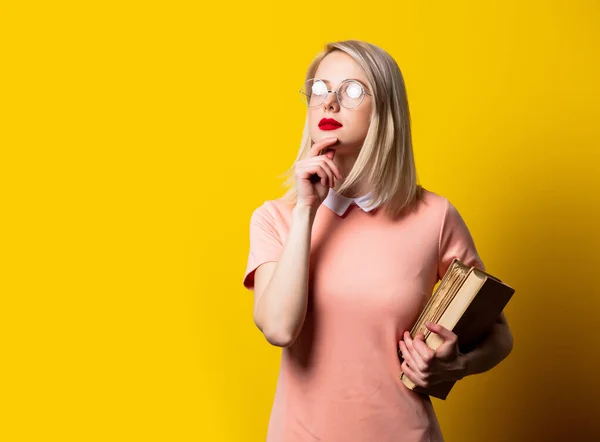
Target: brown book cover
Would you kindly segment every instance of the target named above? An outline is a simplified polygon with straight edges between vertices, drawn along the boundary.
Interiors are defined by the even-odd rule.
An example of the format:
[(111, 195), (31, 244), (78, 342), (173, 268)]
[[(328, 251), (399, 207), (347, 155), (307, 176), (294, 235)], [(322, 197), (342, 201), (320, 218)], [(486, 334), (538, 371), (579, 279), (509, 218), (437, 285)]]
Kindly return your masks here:
[[(415, 337), (420, 330), (424, 333), (426, 345), (435, 350), (443, 341), (438, 335), (429, 331), (425, 326), (425, 321), (438, 323), (457, 334), (459, 350), (463, 353), (470, 351), (479, 344), (490, 330), (513, 295), (515, 290), (493, 275), (475, 267), (468, 267), (455, 258), (441, 282), (420, 315), (411, 331), (411, 338)], [(401, 372), (400, 378), (407, 387), (415, 391), (445, 400), (456, 381), (444, 382), (425, 388), (416, 385)]]

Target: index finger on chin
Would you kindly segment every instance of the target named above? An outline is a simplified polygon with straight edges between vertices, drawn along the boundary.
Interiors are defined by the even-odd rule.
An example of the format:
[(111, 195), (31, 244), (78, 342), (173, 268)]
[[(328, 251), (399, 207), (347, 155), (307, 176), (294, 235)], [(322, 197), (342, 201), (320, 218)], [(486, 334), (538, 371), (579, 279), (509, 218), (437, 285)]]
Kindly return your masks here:
[(337, 142), (337, 137), (328, 137), (314, 143), (312, 147), (310, 149), (308, 153), (308, 157), (318, 156), (320, 153), (320, 151), (327, 147), (329, 145), (331, 145)]

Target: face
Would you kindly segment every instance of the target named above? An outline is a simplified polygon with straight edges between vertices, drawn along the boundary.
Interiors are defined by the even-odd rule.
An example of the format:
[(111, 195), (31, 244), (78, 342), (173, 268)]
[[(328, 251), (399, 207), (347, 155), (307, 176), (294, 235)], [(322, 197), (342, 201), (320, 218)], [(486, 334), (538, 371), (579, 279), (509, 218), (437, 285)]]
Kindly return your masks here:
[[(310, 136), (313, 142), (330, 137), (338, 137), (338, 143), (330, 148), (336, 149), (336, 155), (341, 155), (345, 153), (358, 152), (362, 146), (368, 131), (373, 104), (373, 96), (365, 94), (362, 101), (358, 107), (351, 109), (341, 106), (337, 99), (336, 94), (332, 92), (328, 94), (324, 103), (317, 107), (308, 107), (308, 120)], [(339, 51), (334, 51), (324, 57), (313, 78), (323, 80), (328, 90), (336, 91), (342, 82), (347, 79), (355, 79), (361, 81), (365, 91), (372, 94), (370, 86), (361, 67), (348, 55)], [(319, 123), (323, 118), (334, 119), (343, 126), (330, 130), (325, 131), (326, 127), (319, 127)], [(348, 90), (350, 94), (356, 93), (356, 88)]]

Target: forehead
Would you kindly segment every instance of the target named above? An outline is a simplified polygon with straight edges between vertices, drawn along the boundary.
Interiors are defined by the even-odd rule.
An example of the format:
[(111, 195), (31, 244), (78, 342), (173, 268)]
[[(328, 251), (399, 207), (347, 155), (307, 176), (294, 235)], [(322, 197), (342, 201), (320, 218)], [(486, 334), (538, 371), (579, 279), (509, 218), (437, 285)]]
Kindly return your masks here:
[(368, 83), (365, 74), (361, 67), (348, 55), (339, 51), (334, 51), (324, 57), (314, 75), (314, 77), (327, 81), (331, 85), (339, 85), (343, 80), (351, 78), (361, 80), (366, 86)]

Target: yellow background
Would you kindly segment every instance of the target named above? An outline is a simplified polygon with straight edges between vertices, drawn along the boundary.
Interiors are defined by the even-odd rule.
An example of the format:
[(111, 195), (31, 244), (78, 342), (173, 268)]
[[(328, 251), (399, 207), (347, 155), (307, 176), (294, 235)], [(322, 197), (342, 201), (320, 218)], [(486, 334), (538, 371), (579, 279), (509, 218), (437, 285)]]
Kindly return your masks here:
[(281, 194), (279, 175), (294, 162), (305, 114), (297, 93), (310, 60), (328, 41), (355, 38), (378, 44), (395, 56), (405, 76), (413, 120), (415, 154), (420, 181), (425, 187), (448, 197), (464, 216), (487, 268), (517, 288), (506, 313), (516, 340), (512, 355), (492, 371), (463, 380), (446, 402), (433, 400), (448, 442), (599, 440), (598, 317), (600, 302), (596, 280), (600, 266), (600, 124), (599, 84), (600, 8), (596, 1), (510, 1), (289, 3), (171, 2), (45, 2), (7, 1), (0, 3), (0, 118), (2, 239), (0, 345), (0, 441), (263, 441), (276, 382), (280, 350), (267, 344), (251, 321), (252, 294), (241, 286), (248, 252), (248, 220), (254, 207)]

